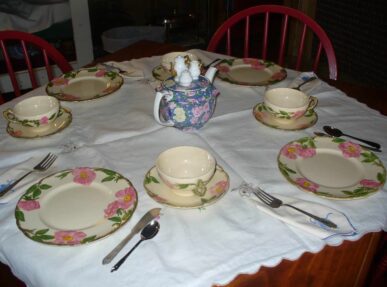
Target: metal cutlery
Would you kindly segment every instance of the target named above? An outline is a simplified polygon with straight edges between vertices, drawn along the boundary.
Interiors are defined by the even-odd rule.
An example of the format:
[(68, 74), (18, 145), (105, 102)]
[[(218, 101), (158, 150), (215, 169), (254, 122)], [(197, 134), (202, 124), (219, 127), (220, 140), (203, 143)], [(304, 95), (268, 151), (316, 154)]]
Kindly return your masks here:
[(133, 236), (139, 232), (150, 222), (160, 215), (161, 208), (153, 208), (146, 213), (132, 229), (130, 233), (103, 259), (102, 264), (106, 264), (110, 263), (113, 259), (122, 249), (132, 238)]
[(253, 193), (264, 203), (269, 206), (273, 208), (278, 208), (282, 206), (285, 206), (290, 207), (314, 219), (318, 221), (331, 228), (337, 228), (337, 225), (331, 221), (327, 219), (319, 217), (289, 204), (284, 203), (279, 199), (267, 193), (261, 189), (257, 187), (256, 189), (253, 189)]
[[(372, 147), (360, 144), (359, 144), (361, 147), (367, 149), (371, 151), (378, 152), (383, 152), (381, 151), (383, 150)], [(330, 135), (325, 133), (319, 132), (315, 132), (313, 133), (317, 136), (324, 137), (332, 137), (330, 138), (334, 137)]]
[(336, 137), (346, 136), (357, 140), (367, 144), (375, 148), (379, 149), (381, 148), (380, 144), (370, 141), (352, 136), (344, 133), (340, 130), (331, 126), (323, 126), (323, 130), (330, 135)]
[(207, 69), (213, 64), (218, 61), (219, 61), (223, 60), (218, 58), (212, 61), (208, 64), (203, 67), (206, 69)]
[(109, 71), (118, 71), (120, 73), (127, 73), (127, 71), (120, 69), (120, 68), (113, 65), (108, 64), (104, 63), (98, 63), (103, 66)]
[(2, 197), (8, 193), (10, 191), (22, 180), (27, 176), (33, 172), (37, 171), (42, 172), (47, 170), (54, 162), (57, 158), (58, 157), (54, 154), (49, 153), (44, 159), (35, 166), (32, 170), (25, 174), (21, 177), (8, 186), (3, 190), (0, 193), (0, 197)]
[(118, 270), (118, 269), (125, 261), (134, 250), (138, 247), (140, 243), (146, 240), (148, 240), (156, 236), (160, 228), (160, 225), (158, 221), (153, 221), (146, 225), (141, 232), (141, 238), (131, 250), (123, 257), (112, 267), (111, 272)]
[(312, 81), (317, 79), (318, 78), (314, 76), (312, 77), (311, 77), (303, 82), (297, 86), (292, 88), (293, 89), (300, 90), (300, 87)]

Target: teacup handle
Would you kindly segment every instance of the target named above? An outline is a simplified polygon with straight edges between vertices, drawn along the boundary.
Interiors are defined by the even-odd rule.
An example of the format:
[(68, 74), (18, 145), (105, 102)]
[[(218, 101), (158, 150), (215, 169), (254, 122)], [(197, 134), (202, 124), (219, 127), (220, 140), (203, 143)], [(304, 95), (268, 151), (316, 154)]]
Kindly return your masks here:
[(309, 104), (307, 110), (310, 110), (315, 108), (315, 107), (318, 103), (318, 98), (313, 96), (310, 96), (310, 99)]
[(223, 171), (223, 170), (220, 166), (216, 165), (215, 170), (211, 177), (206, 181), (199, 180), (196, 184), (192, 191), (193, 191), (194, 194), (200, 197), (202, 197), (206, 194), (207, 190), (207, 188), (206, 186), (211, 180), (214, 176), (217, 170)]
[(18, 121), (15, 115), (14, 116), (14, 112), (9, 108), (4, 111), (3, 110), (3, 115), (5, 119), (11, 122), (17, 123)]
[(168, 126), (174, 126), (174, 123), (170, 120), (166, 121), (162, 121), (160, 118), (159, 114), (160, 104), (163, 97), (167, 97), (167, 100), (169, 100), (173, 97), (172, 96), (170, 92), (162, 90), (164, 91), (157, 92), (156, 95), (154, 103), (154, 107), (153, 112), (155, 120), (161, 125)]

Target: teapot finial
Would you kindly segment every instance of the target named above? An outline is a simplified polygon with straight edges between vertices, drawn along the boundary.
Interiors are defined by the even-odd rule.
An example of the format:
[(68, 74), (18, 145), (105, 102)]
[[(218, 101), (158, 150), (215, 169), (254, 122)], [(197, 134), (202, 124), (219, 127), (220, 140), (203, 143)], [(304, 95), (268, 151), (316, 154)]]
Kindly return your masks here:
[(180, 78), (183, 71), (187, 70), (187, 66), (186, 66), (184, 57), (182, 56), (178, 56), (175, 58), (174, 69), (176, 73), (175, 80), (177, 82), (178, 82)]
[(188, 70), (184, 70), (184, 72), (183, 70), (179, 79), (179, 84), (182, 86), (186, 87), (190, 86), (191, 82), (192, 84), (193, 78), (194, 77), (192, 77), (190, 72)]
[(191, 60), (189, 71), (194, 81), (199, 79), (200, 72), (201, 73), (200, 69), (200, 65), (199, 61), (195, 60), (193, 60), (192, 62)]

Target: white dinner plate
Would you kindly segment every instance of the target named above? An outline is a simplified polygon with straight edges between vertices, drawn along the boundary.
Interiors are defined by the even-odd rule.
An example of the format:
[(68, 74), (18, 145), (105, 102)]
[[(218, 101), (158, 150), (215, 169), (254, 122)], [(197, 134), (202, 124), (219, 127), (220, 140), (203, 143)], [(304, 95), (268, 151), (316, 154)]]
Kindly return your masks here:
[(356, 199), (366, 197), (374, 194), (384, 186), (386, 179), (386, 170), (381, 161), (373, 152), (363, 148), (357, 144), (340, 138), (322, 137), (306, 137), (289, 143), (282, 148), (278, 156), (278, 164), (281, 172), (287, 180), (301, 189), (319, 196), (334, 199)]
[(220, 62), (215, 66), (218, 70), (217, 76), (221, 79), (225, 81), (229, 82), (233, 84), (253, 86), (261, 86), (273, 84), (281, 81), (286, 78), (287, 74), (286, 70), (272, 62), (258, 59), (248, 58), (244, 58), (240, 59), (225, 59)]
[(19, 228), (26, 236), (35, 241), (47, 244), (58, 245), (75, 245), (88, 243), (104, 237), (114, 232), (130, 219), (137, 206), (137, 193), (130, 181), (118, 173), (107, 169), (82, 167), (60, 171), (45, 178), (30, 187), (20, 199), (15, 210), (16, 221)]
[(123, 83), (123, 78), (117, 73), (113, 71), (109, 71), (94, 67), (93, 68), (83, 69), (66, 73), (59, 77), (52, 80), (47, 84), (46, 89), (47, 94), (55, 97), (63, 101), (83, 101), (96, 99), (110, 94), (118, 90)]

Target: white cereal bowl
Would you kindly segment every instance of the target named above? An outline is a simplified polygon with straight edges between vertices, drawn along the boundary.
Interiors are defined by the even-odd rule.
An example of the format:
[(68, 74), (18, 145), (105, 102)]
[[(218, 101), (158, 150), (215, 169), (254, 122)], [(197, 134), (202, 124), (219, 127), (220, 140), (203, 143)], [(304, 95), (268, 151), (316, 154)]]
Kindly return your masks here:
[(163, 151), (158, 157), (156, 161), (156, 169), (160, 177), (168, 187), (172, 189), (177, 194), (181, 196), (191, 196), (195, 194), (201, 196), (205, 195), (205, 185), (214, 176), (216, 165), (216, 161), (210, 153), (204, 149), (192, 146), (179, 146)]
[(164, 55), (161, 60), (161, 64), (165, 70), (170, 71), (172, 70), (174, 64), (175, 58), (179, 56), (188, 57), (190, 61), (198, 60), (198, 57), (195, 55), (191, 53), (185, 52), (172, 52)]

